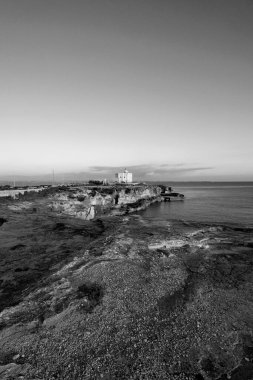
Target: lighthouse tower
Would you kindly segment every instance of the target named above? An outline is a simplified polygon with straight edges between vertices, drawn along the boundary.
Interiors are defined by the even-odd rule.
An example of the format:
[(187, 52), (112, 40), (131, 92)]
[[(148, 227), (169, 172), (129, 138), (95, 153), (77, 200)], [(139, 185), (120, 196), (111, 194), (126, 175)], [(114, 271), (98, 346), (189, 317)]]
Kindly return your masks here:
[(117, 179), (118, 183), (132, 183), (132, 173), (128, 172), (129, 171), (125, 169), (124, 172), (120, 173), (116, 173), (115, 176)]

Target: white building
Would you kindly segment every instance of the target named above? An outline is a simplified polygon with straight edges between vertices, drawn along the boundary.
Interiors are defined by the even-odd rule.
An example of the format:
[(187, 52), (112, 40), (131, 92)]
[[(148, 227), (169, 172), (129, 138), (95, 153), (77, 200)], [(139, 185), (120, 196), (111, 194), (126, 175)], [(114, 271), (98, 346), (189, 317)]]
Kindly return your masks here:
[(116, 173), (115, 176), (117, 178), (117, 182), (120, 183), (132, 183), (132, 173), (130, 173), (125, 169), (123, 173)]

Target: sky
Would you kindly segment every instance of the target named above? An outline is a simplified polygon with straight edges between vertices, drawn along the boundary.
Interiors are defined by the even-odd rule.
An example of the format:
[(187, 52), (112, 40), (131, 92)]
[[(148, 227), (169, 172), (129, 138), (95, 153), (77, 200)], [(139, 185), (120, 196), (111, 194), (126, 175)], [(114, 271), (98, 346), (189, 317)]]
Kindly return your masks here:
[(130, 168), (136, 180), (192, 180), (253, 181), (253, 0), (0, 0), (0, 179), (7, 175), (45, 175), (54, 169), (55, 173), (84, 173), (93, 178), (112, 178), (116, 170)]

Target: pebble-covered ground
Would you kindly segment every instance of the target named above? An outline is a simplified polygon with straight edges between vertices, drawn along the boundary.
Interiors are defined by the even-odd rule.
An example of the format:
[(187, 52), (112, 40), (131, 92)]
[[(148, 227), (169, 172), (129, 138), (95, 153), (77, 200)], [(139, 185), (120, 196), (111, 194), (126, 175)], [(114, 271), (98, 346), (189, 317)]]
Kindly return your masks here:
[(115, 379), (144, 380), (161, 379), (184, 380), (218, 379), (247, 380), (253, 379), (253, 247), (252, 230), (229, 227), (173, 224), (145, 220), (139, 215), (106, 217), (90, 222), (56, 216), (47, 206), (44, 199), (30, 204), (19, 202), (19, 209), (2, 205), (0, 233), (1, 286), (0, 301), (0, 379)]

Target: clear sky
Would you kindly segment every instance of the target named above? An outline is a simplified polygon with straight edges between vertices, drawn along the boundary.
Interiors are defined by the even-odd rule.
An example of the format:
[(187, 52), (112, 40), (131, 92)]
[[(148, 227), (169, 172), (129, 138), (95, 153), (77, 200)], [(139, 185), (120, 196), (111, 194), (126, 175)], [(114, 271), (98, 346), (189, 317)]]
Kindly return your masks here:
[(118, 167), (136, 169), (136, 174), (147, 180), (253, 180), (253, 0), (0, 0), (0, 176), (20, 174), (44, 174), (50, 172), (83, 172), (110, 177)]

